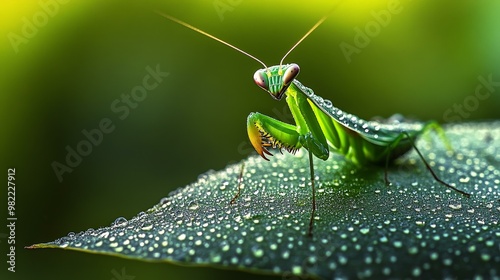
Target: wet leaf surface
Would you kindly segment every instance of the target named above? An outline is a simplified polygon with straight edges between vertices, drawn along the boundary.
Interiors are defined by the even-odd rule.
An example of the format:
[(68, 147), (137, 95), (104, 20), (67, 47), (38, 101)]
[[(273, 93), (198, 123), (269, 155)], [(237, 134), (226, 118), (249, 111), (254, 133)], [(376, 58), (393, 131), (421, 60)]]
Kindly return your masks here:
[(434, 180), (414, 151), (403, 157), (389, 169), (390, 186), (386, 186), (383, 179), (384, 169), (380, 167), (357, 168), (336, 154), (326, 162), (315, 159), (317, 186), (317, 208), (313, 238), (308, 238), (307, 233), (311, 204), (311, 195), (307, 154), (300, 151), (297, 155), (279, 154), (267, 162), (255, 156), (245, 160), (241, 195), (233, 205), (229, 204), (237, 190), (241, 164), (232, 165), (221, 171), (202, 174), (197, 181), (170, 194), (153, 207), (128, 220), (121, 217), (109, 226), (68, 235), (52, 242), (33, 245), (28, 248), (61, 248), (149, 261), (176, 263), (187, 265), (204, 265), (272, 274), (310, 276), (330, 279), (338, 277), (359, 278), (443, 278), (450, 277), (471, 278), (478, 275), (484, 278), (500, 278), (500, 122), (446, 126), (446, 132), (456, 152), (448, 152), (435, 136), (418, 140), (417, 145), (442, 179), (472, 194), (470, 199), (449, 190)]

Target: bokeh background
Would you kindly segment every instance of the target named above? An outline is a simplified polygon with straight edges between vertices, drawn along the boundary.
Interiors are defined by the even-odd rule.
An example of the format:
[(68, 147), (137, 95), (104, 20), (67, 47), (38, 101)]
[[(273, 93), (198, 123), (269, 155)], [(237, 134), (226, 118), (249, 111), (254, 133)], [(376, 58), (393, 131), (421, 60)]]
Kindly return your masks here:
[[(211, 169), (219, 170), (248, 156), (252, 151), (246, 136), (246, 115), (255, 110), (283, 120), (291, 120), (284, 103), (273, 100), (253, 83), (252, 77), (259, 64), (237, 52), (154, 13), (159, 9), (221, 38), (258, 57), (269, 65), (277, 64), (286, 51), (338, 1), (266, 1), (257, 0), (157, 1), (60, 1), (52, 0), (28, 1), (2, 0), (0, 6), (0, 67), (1, 165), (6, 182), (7, 168), (16, 168), (16, 257), (16, 274), (8, 273), (6, 264), (7, 244), (5, 225), (0, 228), (1, 274), (11, 279), (117, 279), (123, 269), (136, 279), (176, 279), (180, 277), (194, 277), (198, 279), (255, 278), (250, 274), (207, 268), (197, 268), (137, 261), (61, 250), (24, 250), (24, 246), (56, 239), (69, 233), (108, 225), (119, 216), (129, 218), (157, 203), (171, 191), (196, 180), (198, 175)], [(366, 119), (400, 113), (419, 119), (474, 121), (500, 118), (500, 31), (500, 1), (398, 1), (376, 0), (356, 1), (344, 0), (328, 19), (285, 60), (301, 65), (300, 81), (342, 109)], [(103, 118), (110, 118), (115, 128), (69, 173), (64, 173), (60, 182), (52, 168), (53, 161), (66, 165), (67, 146), (74, 148), (86, 138), (81, 131), (96, 129)], [(170, 74), (122, 119), (110, 105), (139, 85), (147, 74), (146, 67), (157, 67)], [(490, 78), (497, 83), (486, 99), (474, 101), (476, 89), (481, 84), (477, 77)], [(1, 190), (2, 204), (1, 219), (5, 224), (7, 187)], [(340, 48), (341, 44), (359, 48), (348, 59)], [(389, 10), (391, 17), (377, 23), (374, 14), (387, 14)], [(357, 38), (357, 29), (368, 35), (368, 40)], [(457, 106), (462, 106), (465, 113), (457, 113)]]

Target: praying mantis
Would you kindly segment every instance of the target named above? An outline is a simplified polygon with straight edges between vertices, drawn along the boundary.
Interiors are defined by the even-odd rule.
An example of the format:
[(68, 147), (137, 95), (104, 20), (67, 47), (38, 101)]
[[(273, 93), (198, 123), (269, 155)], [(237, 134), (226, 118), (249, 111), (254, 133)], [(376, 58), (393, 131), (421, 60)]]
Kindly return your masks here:
[[(253, 59), (261, 64), (263, 68), (256, 71), (253, 77), (256, 84), (274, 99), (280, 102), (284, 97), (296, 124), (289, 124), (259, 113), (250, 113), (247, 119), (247, 130), (250, 141), (255, 150), (263, 159), (270, 160), (265, 156), (273, 156), (267, 148), (273, 148), (293, 153), (302, 148), (308, 150), (311, 189), (312, 193), (312, 206), (307, 236), (312, 236), (316, 209), (315, 186), (315, 178), (313, 156), (325, 161), (330, 158), (330, 152), (335, 152), (341, 154), (356, 165), (363, 166), (372, 164), (379, 165), (385, 165), (385, 183), (389, 184), (387, 173), (387, 168), (390, 162), (410, 151), (413, 147), (435, 180), (444, 186), (466, 197), (471, 195), (455, 187), (440, 179), (432, 169), (416, 146), (413, 139), (430, 130), (434, 130), (450, 150), (451, 148), (442, 129), (436, 121), (421, 122), (389, 121), (385, 122), (364, 120), (354, 115), (345, 112), (334, 106), (331, 101), (322, 98), (296, 79), (300, 71), (300, 67), (296, 63), (282, 64), (286, 57), (306, 38), (327, 19), (328, 14), (321, 18), (282, 58), (279, 65), (268, 67), (261, 60), (234, 46), (210, 34), (176, 18), (161, 12), (156, 12), (162, 16), (221, 43)], [(239, 195), (239, 191), (231, 201), (232, 204)]]

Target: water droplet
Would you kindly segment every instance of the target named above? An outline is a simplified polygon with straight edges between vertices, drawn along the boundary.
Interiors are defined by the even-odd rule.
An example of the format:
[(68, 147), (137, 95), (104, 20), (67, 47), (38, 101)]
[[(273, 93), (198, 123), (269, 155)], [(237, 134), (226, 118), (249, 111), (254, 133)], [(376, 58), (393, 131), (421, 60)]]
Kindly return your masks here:
[(346, 257), (341, 255), (340, 257), (339, 255), (339, 263), (343, 265), (347, 264), (348, 260)]
[(232, 217), (235, 222), (240, 223), (242, 221), (242, 217), (239, 215), (233, 215)]
[(116, 218), (114, 222), (113, 221), (112, 226), (122, 227), (126, 226), (128, 222), (126, 218), (122, 217), (117, 217), (119, 218)]
[(459, 182), (462, 183), (468, 183), (470, 181), (470, 177), (463, 177), (459, 179)]
[(186, 239), (186, 234), (181, 234), (176, 238), (180, 241), (182, 241)]
[(468, 247), (468, 251), (471, 253), (472, 253), (476, 250), (476, 246), (474, 245), (472, 245)]
[(360, 232), (363, 234), (367, 234), (370, 230), (369, 228), (362, 228), (361, 230), (360, 228)]
[(219, 189), (221, 190), (225, 190), (226, 188), (230, 183), (229, 181), (225, 180), (223, 181), (222, 181), (220, 186)]
[(460, 204), (453, 205), (455, 204), (450, 204), (449, 207), (455, 210), (458, 210), (462, 208), (462, 205)]
[(421, 274), (421, 269), (417, 267), (412, 270), (412, 275), (415, 277), (419, 277)]
[(98, 238), (103, 239), (104, 239), (108, 238), (109, 234), (109, 233), (110, 232), (106, 231), (102, 233), (98, 236)]
[(290, 255), (290, 252), (288, 251), (284, 251), (282, 254), (282, 258), (284, 259), (288, 259)]
[(412, 248), (411, 246), (408, 250), (408, 253), (412, 255), (413, 255), (418, 253), (418, 247), (413, 246)]
[(225, 241), (221, 243), (221, 249), (224, 253), (225, 252), (229, 251), (230, 247), (230, 246), (227, 241)]
[(168, 197), (164, 197), (160, 199), (160, 204), (163, 205), (167, 203), (168, 201), (169, 203), (170, 198)]
[(264, 254), (264, 252), (260, 247), (254, 246), (251, 248), (253, 255), (257, 258), (259, 258), (263, 256)]
[(146, 223), (144, 223), (141, 228), (142, 230), (147, 231), (152, 229), (153, 228), (153, 224), (148, 222)]
[(198, 203), (196, 201), (192, 201), (192, 203), (191, 201), (188, 207), (188, 209), (193, 211), (198, 209), (199, 207)]
[(292, 273), (295, 275), (301, 275), (302, 273), (302, 267), (300, 266), (293, 266), (292, 269)]
[(383, 274), (387, 276), (391, 274), (391, 269), (388, 267), (384, 267), (382, 271)]
[(481, 254), (481, 259), (484, 261), (489, 261), (491, 258), (492, 257), (488, 254), (484, 253)]
[(145, 217), (147, 214), (144, 212), (142, 211), (138, 213), (135, 217), (136, 218), (140, 219)]

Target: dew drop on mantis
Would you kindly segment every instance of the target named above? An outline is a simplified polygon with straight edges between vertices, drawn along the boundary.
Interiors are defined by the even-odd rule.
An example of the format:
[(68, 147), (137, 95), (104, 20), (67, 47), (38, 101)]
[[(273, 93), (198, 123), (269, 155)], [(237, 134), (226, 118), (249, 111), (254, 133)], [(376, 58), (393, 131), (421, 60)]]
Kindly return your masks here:
[[(388, 185), (387, 168), (389, 163), (414, 148), (435, 180), (444, 186), (468, 198), (470, 194), (458, 189), (439, 178), (432, 169), (416, 146), (413, 139), (427, 131), (434, 130), (447, 146), (451, 148), (442, 129), (436, 121), (421, 122), (386, 122), (366, 121), (354, 115), (345, 112), (333, 106), (332, 102), (317, 95), (309, 88), (303, 85), (296, 78), (300, 71), (300, 67), (294, 63), (283, 65), (284, 59), (310, 34), (325, 21), (328, 15), (322, 18), (283, 56), (279, 65), (268, 67), (259, 59), (236, 47), (183, 21), (158, 11), (158, 14), (217, 41), (244, 54), (263, 65), (262, 69), (256, 71), (253, 78), (256, 84), (276, 100), (285, 99), (296, 124), (289, 124), (259, 113), (250, 113), (247, 119), (247, 131), (251, 143), (259, 155), (268, 160), (266, 156), (273, 156), (267, 148), (283, 149), (293, 154), (299, 149), (304, 148), (308, 150), (312, 196), (312, 207), (308, 231), (308, 235), (312, 237), (316, 206), (313, 156), (325, 161), (329, 159), (330, 152), (335, 152), (341, 154), (356, 165), (362, 166), (372, 164), (385, 165), (385, 181)], [(238, 182), (241, 185), (243, 165)], [(239, 195), (239, 191), (231, 201), (232, 204)]]

